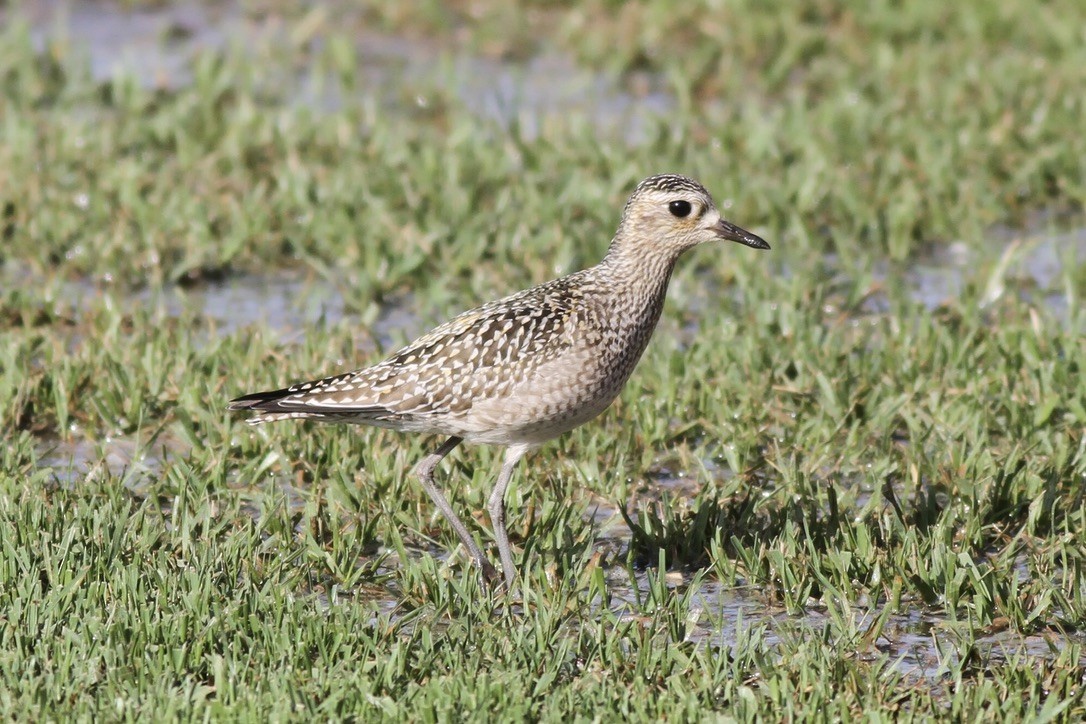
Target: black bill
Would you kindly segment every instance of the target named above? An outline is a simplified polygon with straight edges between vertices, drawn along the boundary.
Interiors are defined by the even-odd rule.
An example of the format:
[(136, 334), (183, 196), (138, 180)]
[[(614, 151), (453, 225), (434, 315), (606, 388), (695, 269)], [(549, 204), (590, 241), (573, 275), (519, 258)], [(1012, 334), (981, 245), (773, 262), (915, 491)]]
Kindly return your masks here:
[(721, 218), (716, 230), (717, 234), (722, 238), (736, 242), (753, 248), (769, 250), (770, 248), (769, 244), (761, 238)]

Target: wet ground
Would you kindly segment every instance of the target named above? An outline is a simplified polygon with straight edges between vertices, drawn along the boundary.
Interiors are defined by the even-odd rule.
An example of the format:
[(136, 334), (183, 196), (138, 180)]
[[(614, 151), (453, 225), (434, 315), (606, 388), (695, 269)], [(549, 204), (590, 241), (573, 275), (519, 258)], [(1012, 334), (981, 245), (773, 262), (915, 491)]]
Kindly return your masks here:
[[(381, 35), (360, 24), (356, 47), (362, 84), (390, 111), (413, 105), (420, 111), (440, 102), (446, 92), (482, 119), (508, 126), (516, 123), (525, 139), (535, 137), (548, 122), (581, 117), (592, 127), (610, 133), (618, 131), (632, 143), (643, 139), (658, 117), (675, 107), (674, 99), (650, 75), (635, 80), (636, 95), (597, 74), (585, 71), (564, 55), (544, 53), (517, 64), (440, 48), (425, 42)], [(289, 35), (276, 16), (246, 13), (241, 3), (226, 2), (214, 4), (183, 2), (126, 9), (120, 2), (99, 1), (67, 3), (53, 0), (32, 3), (22, 14), (31, 22), (33, 42), (41, 49), (58, 44), (86, 57), (93, 78), (105, 81), (118, 74), (131, 75), (147, 87), (175, 88), (191, 81), (190, 60), (198, 51), (224, 48), (231, 43), (256, 55), (274, 53), (277, 43), (305, 41)], [(343, 103), (332, 83), (308, 69), (292, 78), (293, 102), (316, 110), (337, 110)], [(337, 10), (315, 4), (307, 17), (311, 27), (338, 23)]]
[[(660, 115), (675, 107), (675, 101), (650, 80), (637, 96), (608, 80), (578, 68), (567, 58), (546, 55), (518, 64), (460, 54), (449, 55), (418, 42), (372, 34), (359, 39), (360, 71), (370, 77), (382, 102), (397, 103), (406, 77), (414, 86), (441, 85), (483, 119), (508, 124), (515, 122), (530, 136), (554, 118), (578, 113), (602, 132), (622, 128), (625, 140), (634, 144)], [(50, 1), (31, 4), (27, 12), (38, 46), (61, 43), (87, 56), (93, 76), (104, 80), (119, 72), (133, 73), (147, 85), (168, 87), (189, 82), (189, 60), (198, 49), (222, 47), (243, 37), (253, 48), (271, 43), (285, 31), (272, 20), (248, 18), (238, 6), (227, 4), (214, 9), (198, 3), (126, 10), (118, 3), (88, 2), (69, 5)], [(892, 276), (904, 278), (914, 301), (930, 311), (957, 298), (978, 267), (992, 270), (984, 283), (984, 301), (992, 304), (1005, 294), (1015, 294), (1052, 310), (1057, 318), (1067, 313), (1069, 295), (1061, 270), (1086, 263), (1086, 230), (1054, 235), (1041, 230), (1031, 234), (992, 232), (999, 245), (984, 259), (966, 243), (952, 243), (904, 266), (883, 265), (871, 272), (871, 289), (862, 312), (879, 315), (889, 304), (881, 288)], [(217, 335), (240, 334), (249, 325), (264, 324), (279, 331), (283, 344), (299, 338), (311, 325), (336, 323), (351, 316), (335, 286), (316, 276), (284, 273), (271, 278), (242, 276), (187, 289), (174, 288), (152, 297), (150, 292), (137, 292), (121, 301), (161, 305), (167, 315), (193, 314), (211, 320)], [(59, 483), (70, 487), (104, 472), (122, 476), (136, 491), (160, 470), (165, 457), (186, 455), (186, 445), (177, 440), (116, 438), (88, 441), (75, 430), (68, 441), (43, 441), (39, 448), (41, 465), (52, 469)], [(687, 638), (716, 645), (734, 645), (737, 625), (766, 628), (766, 644), (799, 631), (822, 628), (828, 614), (814, 605), (799, 617), (771, 608), (753, 591), (725, 588), (706, 580), (696, 587)], [(862, 651), (848, 651), (851, 656), (891, 656), (897, 669), (911, 676), (936, 680), (945, 668), (953, 630), (949, 622), (917, 609), (891, 616), (881, 635)], [(395, 340), (417, 334), (433, 310), (417, 310), (410, 296), (385, 306), (370, 329), (372, 347), (388, 348)], [(996, 654), (1048, 657), (1082, 635), (1022, 636), (1005, 630), (982, 638), (980, 644)], [(651, 570), (630, 576), (622, 568), (608, 571), (615, 597), (611, 608), (634, 617), (635, 601), (648, 590)], [(629, 531), (615, 509), (601, 507), (593, 515), (600, 539), (628, 543)], [(295, 102), (331, 110), (341, 101), (301, 75)], [(61, 282), (57, 304), (73, 303), (88, 293), (123, 296), (127, 293), (89, 283)], [(677, 496), (688, 493), (681, 472), (654, 481)], [(397, 602), (392, 592), (374, 599), (380, 610), (395, 613)], [(686, 287), (683, 296), (694, 300), (710, 292)], [(828, 275), (842, 274), (835, 259), (825, 259)], [(679, 588), (690, 583), (682, 574), (672, 573), (670, 581)], [(862, 621), (878, 615), (864, 610), (848, 613)], [(296, 491), (287, 497), (303, 506), (306, 495)], [(412, 100), (423, 107), (430, 99), (419, 93)], [(463, 300), (466, 308), (478, 300)]]

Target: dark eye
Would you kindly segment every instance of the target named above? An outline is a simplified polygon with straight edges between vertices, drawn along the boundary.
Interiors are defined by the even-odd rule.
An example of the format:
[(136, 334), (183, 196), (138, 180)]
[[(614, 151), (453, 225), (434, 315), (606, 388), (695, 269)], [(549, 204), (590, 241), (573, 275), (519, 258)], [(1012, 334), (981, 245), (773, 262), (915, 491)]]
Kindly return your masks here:
[(681, 218), (688, 216), (691, 211), (691, 205), (688, 201), (682, 200), (671, 201), (669, 205), (669, 210), (672, 215)]

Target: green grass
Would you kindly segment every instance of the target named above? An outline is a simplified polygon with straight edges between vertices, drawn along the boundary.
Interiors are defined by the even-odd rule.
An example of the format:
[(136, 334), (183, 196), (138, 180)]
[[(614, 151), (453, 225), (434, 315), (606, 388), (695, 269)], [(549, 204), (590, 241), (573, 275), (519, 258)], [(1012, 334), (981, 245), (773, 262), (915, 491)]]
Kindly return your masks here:
[[(0, 38), (0, 550), (0, 712), (15, 719), (595, 718), (855, 719), (1078, 720), (1086, 716), (1082, 628), (1086, 627), (1086, 331), (1083, 203), (1086, 197), (1083, 12), (1077, 3), (857, 4), (713, 3), (582, 4), (424, 4), (407, 13), (376, 4), (293, 15), (271, 3), (249, 9), (254, 18), (282, 17), (285, 40), (197, 52), (189, 83), (154, 90), (123, 74), (96, 82), (76, 48), (58, 40), (35, 52), (25, 24), (6, 22)], [(393, 343), (475, 303), (595, 262), (605, 250), (625, 197), (641, 177), (667, 169), (700, 177), (737, 222), (767, 238), (772, 252), (702, 247), (681, 261), (658, 334), (622, 398), (605, 415), (530, 456), (512, 483), (508, 524), (523, 572), (523, 601), (512, 603), (482, 591), (454, 535), (408, 474), (434, 441), (381, 431), (284, 424), (254, 431), (224, 409), (233, 396), (378, 360), (383, 314), (408, 306)], [(647, 77), (667, 88), (676, 106), (639, 144), (597, 131), (582, 112), (546, 118), (537, 135), (479, 120), (436, 73), (377, 86), (358, 70), (357, 32), (431, 38), (446, 52), (521, 60), (543, 51), (565, 53), (633, 90)], [(210, 285), (305, 276), (296, 304), (344, 308), (299, 330), (274, 317), (234, 330), (238, 310), (200, 306)], [(453, 502), (489, 545), (484, 505), (499, 462), (498, 451), (466, 447), (441, 469)], [(966, 251), (959, 296), (918, 297), (915, 276), (952, 244)], [(1016, 268), (1050, 236), (1068, 231), (1050, 290)], [(324, 110), (298, 102), (298, 87), (315, 78), (344, 102)]]

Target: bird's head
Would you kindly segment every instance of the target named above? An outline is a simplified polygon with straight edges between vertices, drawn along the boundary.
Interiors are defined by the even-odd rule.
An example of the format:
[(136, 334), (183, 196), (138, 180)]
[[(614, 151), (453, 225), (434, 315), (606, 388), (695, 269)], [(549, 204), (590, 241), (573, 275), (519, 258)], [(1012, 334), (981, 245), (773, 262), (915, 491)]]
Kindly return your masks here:
[(647, 178), (638, 185), (627, 202), (614, 244), (639, 246), (643, 252), (646, 244), (653, 249), (677, 256), (690, 247), (706, 242), (724, 239), (759, 249), (770, 249), (768, 242), (724, 219), (717, 209), (708, 191), (698, 181), (676, 174), (663, 174)]

